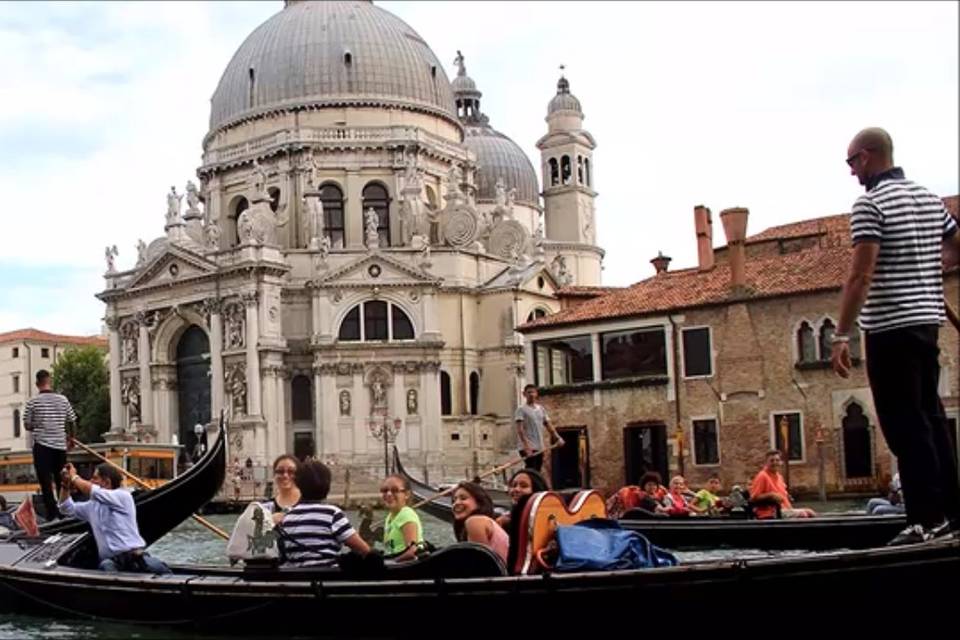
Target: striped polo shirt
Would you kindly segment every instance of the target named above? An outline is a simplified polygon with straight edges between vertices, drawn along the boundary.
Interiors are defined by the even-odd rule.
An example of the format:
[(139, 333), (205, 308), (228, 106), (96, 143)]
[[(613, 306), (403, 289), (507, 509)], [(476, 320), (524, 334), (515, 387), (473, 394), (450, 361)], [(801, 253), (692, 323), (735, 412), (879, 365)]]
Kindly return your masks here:
[(941, 324), (945, 319), (942, 277), (942, 240), (957, 232), (957, 223), (947, 212), (941, 199), (923, 187), (906, 179), (901, 169), (895, 167), (874, 179), (875, 184), (868, 184), (869, 190), (855, 202), (850, 220), (853, 243), (878, 242), (880, 246), (872, 283), (859, 318), (859, 326), (866, 331), (883, 331), (907, 326)]
[(285, 558), (285, 564), (293, 566), (324, 566), (334, 564), (345, 541), (356, 533), (345, 515), (337, 506), (319, 503), (302, 502), (291, 508), (283, 518), (281, 526), (285, 534), (281, 539)]
[(77, 417), (68, 399), (62, 395), (49, 390), (42, 390), (38, 395), (28, 400), (24, 412), (23, 420), (26, 428), (32, 432), (34, 442), (50, 448), (62, 450), (66, 449), (66, 433), (65, 426), (66, 422), (77, 423)]

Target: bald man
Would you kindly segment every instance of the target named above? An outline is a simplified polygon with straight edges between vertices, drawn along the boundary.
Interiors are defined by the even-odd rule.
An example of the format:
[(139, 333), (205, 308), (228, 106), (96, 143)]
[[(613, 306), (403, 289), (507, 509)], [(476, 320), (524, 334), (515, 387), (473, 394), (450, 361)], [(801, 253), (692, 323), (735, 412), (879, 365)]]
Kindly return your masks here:
[(941, 269), (955, 266), (960, 252), (960, 234), (955, 220), (948, 214), (941, 199), (923, 187), (906, 179), (902, 169), (893, 165), (893, 140), (884, 129), (870, 128), (859, 132), (849, 144), (846, 162), (866, 192), (854, 204), (850, 220), (853, 245), (851, 265), (842, 295), (840, 313), (832, 348), (832, 365), (837, 374), (846, 379), (850, 369), (849, 333), (859, 313), (859, 325), (865, 333), (866, 368), (880, 426), (889, 447), (897, 457), (907, 514), (907, 528), (890, 541), (891, 545), (918, 543), (960, 528), (960, 492), (956, 457), (937, 390), (939, 381), (938, 330), (945, 318)]

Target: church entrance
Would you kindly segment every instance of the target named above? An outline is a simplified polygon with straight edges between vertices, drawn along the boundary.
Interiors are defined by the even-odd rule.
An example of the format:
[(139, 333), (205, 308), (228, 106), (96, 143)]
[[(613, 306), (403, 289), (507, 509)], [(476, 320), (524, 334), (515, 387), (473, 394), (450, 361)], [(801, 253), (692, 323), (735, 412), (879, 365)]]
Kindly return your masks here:
[(198, 326), (192, 325), (183, 333), (177, 346), (177, 365), (179, 424), (176, 430), (180, 444), (184, 446), (182, 456), (191, 459), (197, 440), (193, 427), (198, 424), (205, 425), (211, 420), (211, 392), (209, 340), (206, 333)]
[(859, 404), (853, 403), (847, 409), (846, 414), (842, 421), (845, 477), (850, 479), (863, 478), (870, 478), (873, 474), (873, 461), (869, 423)]

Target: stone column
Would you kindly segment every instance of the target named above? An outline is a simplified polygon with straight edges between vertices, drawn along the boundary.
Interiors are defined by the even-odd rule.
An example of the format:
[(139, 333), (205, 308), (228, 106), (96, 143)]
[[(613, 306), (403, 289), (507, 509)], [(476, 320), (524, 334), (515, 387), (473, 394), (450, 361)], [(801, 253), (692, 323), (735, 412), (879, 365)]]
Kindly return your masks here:
[(110, 392), (110, 431), (117, 433), (121, 432), (123, 427), (123, 410), (121, 394), (121, 382), (120, 371), (121, 349), (119, 330), (119, 318), (115, 316), (108, 316), (105, 321), (109, 330), (109, 346), (110, 356), (109, 360), (110, 376), (109, 388)]
[(442, 339), (438, 324), (436, 291), (431, 288), (424, 291), (422, 298), (423, 331), (421, 336), (421, 340), (434, 341)]
[(399, 450), (406, 452), (409, 448), (409, 442), (407, 432), (406, 417), (405, 381), (404, 368), (399, 364), (394, 366), (393, 371), (393, 378), (392, 382), (393, 388), (390, 417), (391, 424), (394, 419), (399, 417), (403, 422), (400, 433), (396, 435), (396, 444)]
[(286, 415), (286, 386), (289, 378), (289, 374), (285, 369), (277, 367), (275, 370), (276, 375), (275, 386), (276, 415), (277, 421), (273, 440), (275, 451), (270, 455), (275, 456), (288, 452), (288, 441), (286, 427), (287, 422)]
[(440, 407), (439, 378), (439, 362), (431, 362), (422, 364), (420, 376), (420, 410), (422, 428), (421, 437), (423, 450), (429, 454), (436, 456), (442, 451), (443, 428)]
[(345, 220), (346, 248), (359, 249), (364, 248), (364, 231), (362, 201), (362, 193), (363, 185), (362, 178), (357, 171), (348, 170), (346, 175), (345, 188)]
[(224, 374), (222, 354), (223, 340), (222, 301), (217, 298), (210, 298), (205, 302), (210, 316), (209, 324), (210, 329), (211, 381), (211, 419), (219, 424), (220, 415), (224, 405), (225, 394), (224, 389)]
[(241, 294), (246, 308), (246, 356), (247, 376), (248, 412), (250, 416), (261, 417), (262, 413), (260, 367), (260, 361), (258, 349), (259, 326), (258, 317), (258, 295), (256, 291)]
[(140, 379), (141, 413), (140, 418), (142, 427), (152, 428), (156, 423), (156, 419), (154, 411), (154, 395), (152, 387), (152, 377), (150, 364), (151, 360), (149, 329), (150, 318), (143, 312), (138, 312), (136, 318), (139, 328), (138, 355)]
[(363, 383), (363, 372), (362, 367), (353, 369), (353, 385), (351, 401), (351, 412), (354, 425), (354, 435), (352, 449), (354, 454), (367, 454), (369, 449), (368, 444), (369, 434), (370, 400)]

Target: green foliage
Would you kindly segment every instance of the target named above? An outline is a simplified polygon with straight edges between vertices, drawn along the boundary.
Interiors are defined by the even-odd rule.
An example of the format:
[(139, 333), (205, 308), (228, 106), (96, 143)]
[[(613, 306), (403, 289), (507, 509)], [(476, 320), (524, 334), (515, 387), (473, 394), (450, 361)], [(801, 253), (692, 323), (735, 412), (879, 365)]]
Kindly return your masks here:
[(104, 352), (95, 346), (84, 346), (67, 349), (59, 356), (52, 370), (54, 389), (63, 394), (69, 399), (78, 416), (79, 424), (75, 435), (80, 441), (85, 443), (102, 441), (100, 435), (110, 429), (109, 373)]

